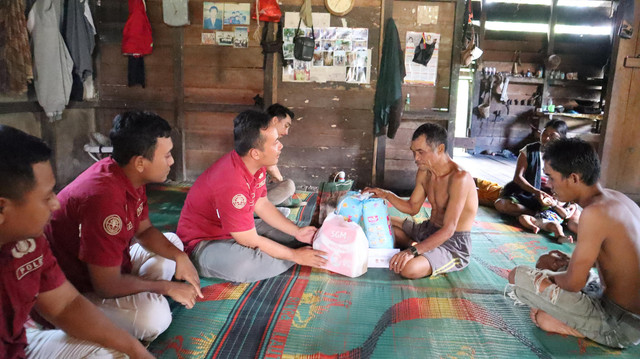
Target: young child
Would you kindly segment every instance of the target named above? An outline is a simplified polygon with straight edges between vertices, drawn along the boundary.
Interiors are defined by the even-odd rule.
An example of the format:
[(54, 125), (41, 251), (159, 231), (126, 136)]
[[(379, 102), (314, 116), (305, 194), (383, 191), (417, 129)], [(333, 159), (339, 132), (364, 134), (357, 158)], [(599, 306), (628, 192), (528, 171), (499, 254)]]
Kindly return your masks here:
[(567, 203), (560, 202), (553, 198), (547, 198), (544, 203), (548, 205), (534, 216), (523, 214), (518, 218), (521, 225), (525, 228), (537, 233), (542, 229), (548, 232), (552, 232), (560, 243), (573, 243), (573, 236), (565, 236), (562, 224), (566, 222), (568, 228), (574, 232), (576, 231), (580, 212), (576, 204), (567, 202)]

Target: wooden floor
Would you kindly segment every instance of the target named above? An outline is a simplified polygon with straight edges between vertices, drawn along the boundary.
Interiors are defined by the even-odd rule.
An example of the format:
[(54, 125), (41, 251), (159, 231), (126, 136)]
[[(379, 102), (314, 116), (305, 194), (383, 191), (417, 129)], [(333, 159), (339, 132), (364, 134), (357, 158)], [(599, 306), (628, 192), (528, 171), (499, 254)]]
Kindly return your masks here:
[(465, 154), (454, 156), (454, 161), (460, 165), (466, 170), (470, 172), (472, 176), (492, 181), (504, 186), (507, 183), (513, 179), (516, 163), (516, 159), (508, 159), (502, 156), (476, 155)]

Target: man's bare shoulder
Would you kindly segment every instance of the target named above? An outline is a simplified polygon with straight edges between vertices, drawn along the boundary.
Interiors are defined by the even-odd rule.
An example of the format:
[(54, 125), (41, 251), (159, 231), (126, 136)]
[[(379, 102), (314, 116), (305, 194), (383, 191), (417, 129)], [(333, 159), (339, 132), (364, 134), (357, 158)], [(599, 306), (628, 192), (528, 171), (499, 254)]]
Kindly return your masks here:
[(455, 168), (454, 171), (451, 176), (451, 182), (469, 183), (473, 183), (473, 178), (470, 173), (465, 170), (461, 167), (453, 162), (455, 164)]

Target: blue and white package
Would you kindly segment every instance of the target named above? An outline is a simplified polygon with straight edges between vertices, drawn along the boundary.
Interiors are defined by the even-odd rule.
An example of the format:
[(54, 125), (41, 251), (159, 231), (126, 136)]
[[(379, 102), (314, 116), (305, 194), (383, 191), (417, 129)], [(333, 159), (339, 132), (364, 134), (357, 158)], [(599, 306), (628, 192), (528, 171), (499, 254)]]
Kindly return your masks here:
[(363, 226), (367, 238), (369, 242), (369, 248), (380, 248), (389, 249), (393, 248), (394, 242), (390, 220), (386, 203), (383, 199), (377, 198), (369, 198), (364, 201), (362, 218)]
[(341, 198), (339, 202), (336, 210), (337, 214), (342, 216), (344, 220), (349, 222), (353, 222), (360, 225), (361, 218), (363, 209), (363, 204), (360, 193), (355, 191), (349, 191)]

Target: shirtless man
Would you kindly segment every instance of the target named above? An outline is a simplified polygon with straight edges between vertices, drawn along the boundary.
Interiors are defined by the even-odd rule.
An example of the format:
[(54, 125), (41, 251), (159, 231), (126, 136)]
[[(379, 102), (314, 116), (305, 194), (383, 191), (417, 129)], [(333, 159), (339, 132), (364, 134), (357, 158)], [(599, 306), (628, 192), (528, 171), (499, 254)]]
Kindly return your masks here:
[(409, 219), (404, 220), (396, 217), (391, 218), (396, 241), (396, 247), (405, 249), (392, 257), (389, 268), (405, 278), (414, 279), (463, 269), (468, 265), (471, 247), (470, 231), (478, 208), (478, 199), (475, 184), (471, 175), (459, 167), (449, 156), (446, 151), (447, 132), (442, 127), (428, 123), (422, 125), (414, 132), (410, 148), (418, 168), (415, 187), (409, 199), (402, 199), (389, 191), (377, 188), (366, 188), (364, 192), (373, 192), (375, 196), (387, 200), (401, 212), (413, 215), (418, 213), (427, 198), (432, 206), (431, 219), (418, 225)]
[[(578, 227), (578, 239), (572, 257), (555, 250), (540, 257), (536, 269), (518, 265), (509, 275), (509, 281), (513, 286), (512, 296), (531, 307), (531, 320), (544, 331), (579, 337), (586, 337), (607, 346), (622, 348), (640, 343), (640, 207), (620, 192), (604, 188), (599, 184), (600, 167), (597, 155), (589, 144), (579, 139), (561, 139), (550, 144), (544, 154), (545, 165), (544, 170), (549, 177), (551, 187), (560, 201), (577, 203), (584, 208)], [(586, 286), (591, 268), (595, 265), (598, 270), (601, 285), (593, 282)]]

